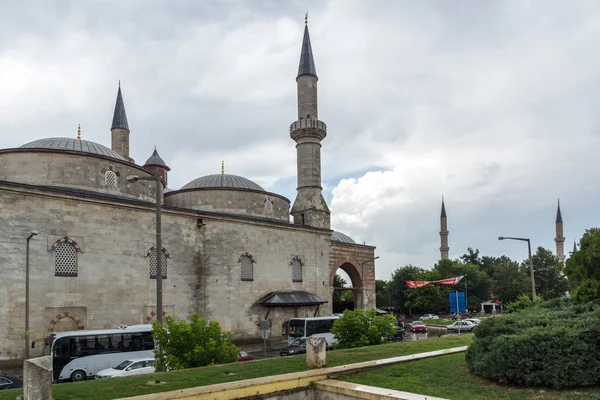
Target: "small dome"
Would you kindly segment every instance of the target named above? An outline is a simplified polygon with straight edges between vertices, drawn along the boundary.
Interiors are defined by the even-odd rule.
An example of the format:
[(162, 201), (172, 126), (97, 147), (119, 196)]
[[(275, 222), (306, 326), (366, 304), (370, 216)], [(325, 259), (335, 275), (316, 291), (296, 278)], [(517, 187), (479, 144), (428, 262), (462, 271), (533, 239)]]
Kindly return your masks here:
[(265, 191), (261, 186), (246, 178), (234, 175), (226, 174), (214, 174), (195, 179), (182, 187), (181, 190), (186, 189), (224, 188), (247, 189), (261, 191)]
[(333, 241), (339, 242), (352, 244), (356, 244), (356, 243), (352, 238), (345, 234), (337, 231), (333, 231), (331, 239)]
[(105, 156), (128, 162), (129, 160), (110, 149), (102, 145), (89, 141), (79, 139), (65, 138), (45, 138), (22, 145), (20, 148), (36, 149), (61, 150), (73, 152), (85, 153)]

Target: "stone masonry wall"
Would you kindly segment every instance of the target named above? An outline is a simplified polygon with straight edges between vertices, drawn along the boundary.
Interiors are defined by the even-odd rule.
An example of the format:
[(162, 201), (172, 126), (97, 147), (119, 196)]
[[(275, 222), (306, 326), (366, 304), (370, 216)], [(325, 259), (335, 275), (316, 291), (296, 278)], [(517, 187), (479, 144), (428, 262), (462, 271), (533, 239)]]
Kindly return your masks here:
[[(360, 288), (361, 284), (362, 274), (361, 262), (373, 259), (375, 256), (375, 247), (364, 245), (336, 242), (332, 242), (332, 249), (329, 261), (330, 276), (329, 277), (331, 286), (333, 285), (333, 281), (336, 271), (340, 268), (344, 268), (352, 280), (352, 286)], [(367, 309), (376, 307), (375, 260), (364, 264), (364, 276), (366, 292), (365, 305), (366, 310)]]
[[(290, 204), (288, 200), (280, 196), (264, 192), (256, 192), (231, 189), (203, 189), (199, 190), (187, 190), (168, 193), (165, 197), (165, 204), (180, 207), (197, 210), (228, 213), (243, 215), (249, 215), (275, 219), (280, 221), (289, 222), (289, 212)], [(271, 206), (268, 207), (267, 201), (271, 201)]]
[[(318, 315), (331, 315), (331, 297), (328, 266), (331, 244), (331, 235), (330, 231), (299, 229), (292, 225), (288, 227), (279, 227), (262, 224), (212, 220), (205, 223), (205, 274), (202, 278), (205, 298), (203, 304), (204, 314), (211, 319), (218, 319), (224, 328), (233, 331), (236, 339), (249, 338), (259, 338), (260, 332), (257, 322), (265, 318), (268, 309), (255, 304), (259, 298), (274, 290), (306, 290), (329, 301), (320, 307)], [(273, 308), (267, 317), (272, 320), (272, 335), (278, 335), (283, 320), (297, 316), (313, 316), (317, 306), (294, 308)], [(246, 252), (254, 259), (254, 281), (241, 281), (241, 267), (239, 259)], [(294, 257), (299, 257), (303, 264), (303, 282), (292, 282), (292, 271), (291, 262)]]
[[(155, 202), (155, 181), (139, 181), (135, 183), (129, 183), (126, 179), (127, 175), (150, 176), (149, 172), (140, 167), (125, 163), (116, 159), (82, 154), (57, 153), (53, 152), (15, 151), (0, 154), (0, 180), (15, 182), (33, 185), (44, 185), (80, 189), (146, 201)], [(117, 176), (117, 187), (108, 189), (105, 184), (105, 173), (109, 170), (114, 171)]]
[[(149, 278), (149, 251), (155, 244), (155, 214), (153, 205), (144, 208), (57, 196), (51, 197), (40, 191), (27, 191), (0, 186), (0, 266), (2, 273), (0, 290), (0, 359), (21, 356), (23, 352), (25, 287), (24, 288), (26, 238), (33, 229), (40, 233), (30, 240), (30, 327), (32, 340), (43, 338), (57, 324), (95, 329), (115, 327), (121, 324), (135, 324), (152, 322), (156, 303), (155, 280)], [(201, 235), (195, 217), (183, 216), (164, 211), (162, 220), (163, 246), (168, 252), (167, 267), (168, 278), (163, 281), (165, 310), (183, 319), (196, 310), (195, 286), (198, 281), (199, 261), (202, 257)], [(77, 277), (55, 277), (53, 243), (66, 236), (74, 241), (80, 250), (77, 254)], [(72, 317), (74, 322), (66, 325), (59, 320)]]

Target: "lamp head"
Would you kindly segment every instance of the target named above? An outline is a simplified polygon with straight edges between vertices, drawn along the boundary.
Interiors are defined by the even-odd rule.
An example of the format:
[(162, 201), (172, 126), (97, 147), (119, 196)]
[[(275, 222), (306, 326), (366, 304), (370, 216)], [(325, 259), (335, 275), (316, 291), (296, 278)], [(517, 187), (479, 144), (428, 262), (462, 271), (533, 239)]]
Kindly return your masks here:
[(33, 236), (34, 236), (39, 234), (37, 230), (33, 230), (30, 232), (32, 237)]
[(126, 180), (129, 182), (137, 182), (139, 178), (138, 176), (134, 175), (130, 175), (126, 177)]
[(498, 240), (505, 240), (505, 237), (498, 237)]

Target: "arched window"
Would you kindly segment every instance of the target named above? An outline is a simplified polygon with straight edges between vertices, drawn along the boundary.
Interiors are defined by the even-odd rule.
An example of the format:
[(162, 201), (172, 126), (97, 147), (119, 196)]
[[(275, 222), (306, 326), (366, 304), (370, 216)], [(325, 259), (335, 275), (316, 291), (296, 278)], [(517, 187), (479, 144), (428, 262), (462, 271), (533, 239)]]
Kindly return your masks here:
[(253, 281), (253, 265), (254, 261), (251, 255), (247, 253), (245, 253), (240, 257), (239, 261), (241, 265), (241, 280), (244, 281)]
[(107, 170), (105, 174), (105, 186), (108, 188), (113, 188), (117, 187), (117, 177), (116, 173), (110, 170)]
[(295, 257), (292, 261), (291, 265), (292, 267), (292, 281), (295, 282), (302, 282), (303, 279), (302, 274), (302, 264), (301, 260), (297, 257)]
[(55, 276), (77, 276), (77, 249), (75, 245), (66, 239), (58, 242), (53, 246), (54, 250), (55, 266)]
[[(157, 257), (156, 248), (152, 247), (148, 253), (149, 259), (149, 265), (150, 279), (157, 279)], [(162, 278), (165, 279), (167, 278), (167, 256), (168, 254), (164, 248), (163, 248), (161, 252), (161, 262)]]
[(272, 214), (273, 212), (273, 202), (269, 199), (268, 198), (265, 202), (265, 209), (268, 214)]

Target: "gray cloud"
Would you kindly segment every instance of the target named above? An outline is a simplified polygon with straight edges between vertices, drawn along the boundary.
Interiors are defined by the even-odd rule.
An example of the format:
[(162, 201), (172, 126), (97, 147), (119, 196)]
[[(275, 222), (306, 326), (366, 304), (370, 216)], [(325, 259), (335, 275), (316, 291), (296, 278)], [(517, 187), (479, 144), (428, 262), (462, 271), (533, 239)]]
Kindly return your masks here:
[(243, 175), (293, 200), (295, 193), (295, 149), (287, 128), (296, 117), (295, 80), (305, 11), (309, 11), (311, 35), (319, 79), (320, 118), (328, 124), (328, 136), (323, 143), (323, 179), (333, 211), (333, 227), (378, 247), (378, 277), (387, 278), (394, 268), (409, 263), (430, 266), (439, 258), (439, 203), (442, 193), (446, 196), (450, 229), (450, 255), (456, 257), (475, 246), (487, 254), (524, 258), (523, 248), (495, 240), (500, 235), (530, 235), (534, 243), (553, 249), (555, 201), (561, 197), (567, 242), (598, 221), (596, 205), (599, 194), (595, 164), (599, 139), (600, 60), (595, 51), (600, 43), (599, 5), (595, 1), (516, 2), (446, 1), (420, 2), (334, 0), (326, 2), (232, 1), (27, 1), (4, 7), (0, 23), (0, 147), (14, 147), (42, 137), (74, 136), (79, 122), (85, 138), (108, 146), (117, 82), (121, 80), (130, 125), (132, 156), (142, 164), (155, 146), (172, 169), (169, 180), (174, 189), (201, 175), (218, 172), (223, 159), (228, 172)]

